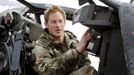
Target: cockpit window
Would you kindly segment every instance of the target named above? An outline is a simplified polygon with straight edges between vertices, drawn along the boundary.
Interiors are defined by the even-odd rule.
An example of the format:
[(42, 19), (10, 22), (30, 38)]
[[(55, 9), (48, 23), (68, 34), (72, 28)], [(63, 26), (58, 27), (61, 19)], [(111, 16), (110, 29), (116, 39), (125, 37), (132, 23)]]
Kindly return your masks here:
[[(16, 8), (24, 6), (24, 5), (19, 2), (16, 0), (0, 0), (0, 12), (2, 12), (8, 9)], [(3, 7), (4, 7), (4, 8), (3, 9)]]
[(36, 3), (44, 3), (57, 5), (64, 6), (72, 8), (79, 8), (80, 7), (78, 1), (80, 0), (40, 0), (42, 1), (34, 0), (27, 0), (25, 1)]

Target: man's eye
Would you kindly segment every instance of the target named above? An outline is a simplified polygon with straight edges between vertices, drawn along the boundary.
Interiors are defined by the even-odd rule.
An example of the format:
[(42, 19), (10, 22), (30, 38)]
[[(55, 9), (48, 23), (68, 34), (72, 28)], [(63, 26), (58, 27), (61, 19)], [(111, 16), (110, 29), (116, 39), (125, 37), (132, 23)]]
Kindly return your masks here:
[(59, 20), (59, 23), (62, 23), (62, 20)]
[(56, 23), (56, 21), (52, 21), (52, 23)]

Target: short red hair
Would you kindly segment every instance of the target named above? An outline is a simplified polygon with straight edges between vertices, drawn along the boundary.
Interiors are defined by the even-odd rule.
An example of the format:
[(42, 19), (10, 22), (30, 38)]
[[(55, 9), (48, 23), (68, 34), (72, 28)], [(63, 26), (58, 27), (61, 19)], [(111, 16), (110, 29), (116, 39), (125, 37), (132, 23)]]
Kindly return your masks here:
[(60, 7), (55, 5), (53, 5), (50, 7), (45, 11), (44, 12), (44, 18), (46, 22), (50, 19), (49, 18), (50, 13), (60, 12), (63, 16), (64, 20), (66, 20), (66, 14), (64, 10)]

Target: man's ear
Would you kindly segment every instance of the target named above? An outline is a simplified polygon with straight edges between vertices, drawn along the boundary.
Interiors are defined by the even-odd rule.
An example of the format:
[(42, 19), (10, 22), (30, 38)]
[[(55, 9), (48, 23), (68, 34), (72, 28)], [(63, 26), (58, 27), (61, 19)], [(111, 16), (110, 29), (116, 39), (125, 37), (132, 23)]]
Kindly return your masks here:
[(64, 26), (66, 23), (66, 19), (64, 22)]
[(46, 28), (48, 28), (48, 22), (44, 22)]

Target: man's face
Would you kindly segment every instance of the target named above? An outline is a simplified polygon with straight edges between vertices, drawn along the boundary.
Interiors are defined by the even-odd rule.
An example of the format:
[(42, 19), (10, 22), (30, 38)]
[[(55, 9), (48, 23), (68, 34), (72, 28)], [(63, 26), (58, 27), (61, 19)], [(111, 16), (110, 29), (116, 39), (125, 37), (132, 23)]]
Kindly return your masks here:
[(59, 37), (64, 36), (64, 33), (65, 21), (62, 14), (60, 12), (56, 12), (54, 13), (50, 13), (49, 17), (48, 18), (48, 22), (45, 23), (46, 27), (47, 28), (48, 28), (49, 33), (54, 37), (58, 38)]

